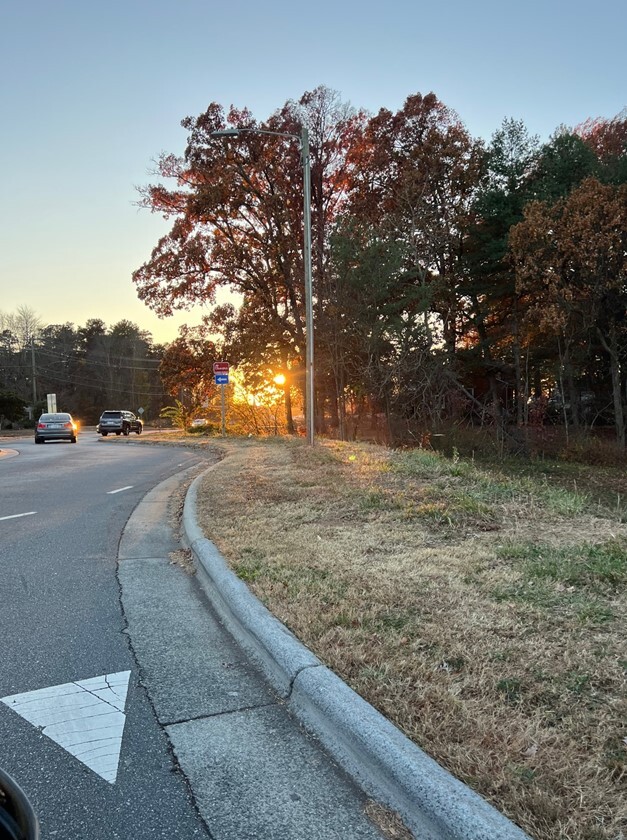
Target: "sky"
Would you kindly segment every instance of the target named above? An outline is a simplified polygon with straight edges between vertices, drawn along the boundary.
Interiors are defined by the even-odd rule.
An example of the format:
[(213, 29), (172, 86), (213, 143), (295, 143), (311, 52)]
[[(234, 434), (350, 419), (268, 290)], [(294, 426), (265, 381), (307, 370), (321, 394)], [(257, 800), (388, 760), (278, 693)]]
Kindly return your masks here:
[(151, 333), (156, 343), (173, 341), (181, 324), (198, 324), (206, 310), (199, 307), (161, 320), (138, 298), (130, 275), (145, 262), (170, 223), (137, 207), (137, 187), (154, 181), (151, 171), (160, 152), (183, 153), (187, 136), (180, 123), (184, 117), (201, 115), (211, 102), (249, 108), (257, 120), (264, 120), (284, 104), (323, 84), (339, 93), (342, 100), (375, 115), (382, 107), (396, 112), (410, 94), (434, 92), (443, 103), (456, 111), (472, 135), (489, 140), (505, 118), (519, 119), (544, 142), (560, 125), (575, 126), (590, 117), (614, 118), (627, 104), (627, 4), (622, 0), (528, 0), (516, 3), (499, 0), (425, 2), (421, 0), (319, 0), (311, 4), (266, 0), (106, 0), (0, 0), (0, 312), (7, 314), (29, 306), (45, 324), (67, 323), (82, 326), (91, 318), (101, 318), (109, 327), (126, 318)]

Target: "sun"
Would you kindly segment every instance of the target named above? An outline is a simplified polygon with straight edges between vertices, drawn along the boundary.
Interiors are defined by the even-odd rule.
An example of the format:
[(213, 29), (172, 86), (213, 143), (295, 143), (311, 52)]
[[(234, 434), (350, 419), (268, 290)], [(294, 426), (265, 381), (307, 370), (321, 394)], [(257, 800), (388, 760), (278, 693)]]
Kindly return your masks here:
[(277, 374), (274, 378), (274, 383), (281, 386), (285, 384), (286, 379), (284, 375), (282, 374)]

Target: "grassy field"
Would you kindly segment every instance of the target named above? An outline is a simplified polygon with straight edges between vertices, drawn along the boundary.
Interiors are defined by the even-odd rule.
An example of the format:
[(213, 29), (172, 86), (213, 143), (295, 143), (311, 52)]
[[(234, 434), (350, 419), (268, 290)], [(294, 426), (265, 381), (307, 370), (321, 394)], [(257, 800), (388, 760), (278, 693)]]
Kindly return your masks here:
[(537, 840), (623, 840), (627, 835), (627, 635), (626, 631), (627, 535), (622, 499), (627, 497), (627, 484), (621, 470), (540, 464), (481, 467), (474, 463), (421, 450), (393, 451), (367, 444), (321, 442), (312, 449), (299, 440), (186, 440), (192, 446), (218, 446), (223, 460), (204, 478), (199, 494), (199, 519), (204, 530), (255, 594), (325, 663), (447, 769), (484, 796)]

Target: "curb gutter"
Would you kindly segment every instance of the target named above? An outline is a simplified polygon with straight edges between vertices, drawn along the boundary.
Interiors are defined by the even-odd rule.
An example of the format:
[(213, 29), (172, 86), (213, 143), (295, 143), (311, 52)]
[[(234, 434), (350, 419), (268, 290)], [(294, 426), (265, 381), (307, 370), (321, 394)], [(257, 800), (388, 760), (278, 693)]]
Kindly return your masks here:
[(256, 663), (299, 721), (318, 738), (337, 763), (355, 780), (366, 793), (399, 813), (418, 840), (531, 840), (527, 835), (486, 801), (429, 757), (396, 727), (319, 661), (282, 623), (278, 621), (231, 570), (214, 544), (205, 538), (197, 523), (195, 512), (198, 486), (205, 474), (201, 474), (191, 484), (184, 503), (183, 528), (187, 543), (198, 561), (199, 577), (215, 609), (229, 632)]

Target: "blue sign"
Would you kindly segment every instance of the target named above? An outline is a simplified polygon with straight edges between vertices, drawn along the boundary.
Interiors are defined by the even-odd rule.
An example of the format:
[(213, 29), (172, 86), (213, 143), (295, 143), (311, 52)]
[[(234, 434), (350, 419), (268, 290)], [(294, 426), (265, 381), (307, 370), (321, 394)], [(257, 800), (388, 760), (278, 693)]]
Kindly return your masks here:
[(227, 374), (216, 374), (215, 377), (215, 384), (220, 385), (230, 384), (229, 383), (229, 375)]

